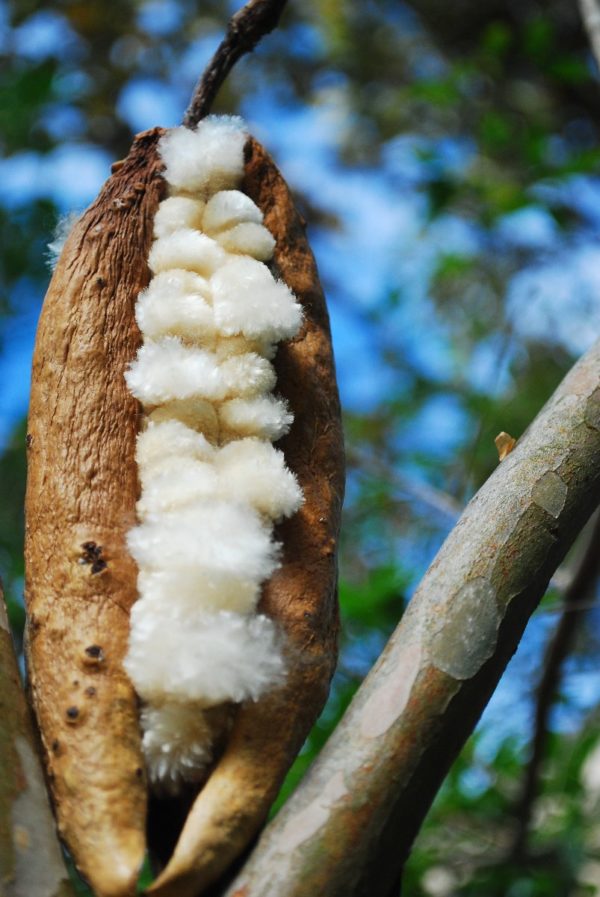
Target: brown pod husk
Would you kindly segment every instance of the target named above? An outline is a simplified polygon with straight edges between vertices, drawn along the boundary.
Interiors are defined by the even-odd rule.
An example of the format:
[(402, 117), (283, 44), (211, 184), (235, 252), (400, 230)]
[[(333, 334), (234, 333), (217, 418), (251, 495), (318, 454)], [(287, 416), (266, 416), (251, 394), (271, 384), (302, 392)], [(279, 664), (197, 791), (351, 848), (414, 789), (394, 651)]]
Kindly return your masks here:
[(145, 850), (146, 787), (135, 694), (121, 667), (128, 639), (129, 611), (136, 597), (136, 568), (125, 547), (125, 534), (135, 523), (135, 504), (138, 490), (134, 450), (139, 406), (127, 390), (123, 374), (141, 342), (133, 314), (136, 295), (149, 281), (147, 258), (152, 236), (152, 220), (164, 188), (156, 148), (159, 130), (138, 135), (127, 159), (106, 183), (97, 199), (76, 224), (65, 245), (46, 296), (37, 335), (33, 365), (28, 437), (29, 455), (26, 507), (26, 545), (27, 663), (33, 701), (42, 738), (46, 767), (61, 835), (80, 870), (98, 895), (113, 897), (133, 893)]
[(336, 661), (338, 620), (336, 594), (337, 548), (344, 483), (344, 458), (340, 411), (327, 310), (315, 262), (288, 187), (265, 150), (252, 138), (247, 145), (246, 170), (242, 188), (264, 212), (265, 224), (276, 239), (274, 270), (296, 295), (304, 310), (304, 325), (297, 339), (280, 345), (276, 356), (277, 392), (287, 398), (295, 419), (289, 435), (278, 443), (302, 487), (306, 501), (300, 511), (277, 528), (276, 537), (283, 545), (282, 565), (265, 586), (260, 609), (278, 621), (286, 636), (288, 671), (285, 686), (240, 709), (224, 753), (192, 807), (171, 860), (149, 891), (158, 897), (193, 897), (218, 878), (258, 832), (287, 772), (325, 702)]
[[(135, 696), (121, 668), (127, 642), (129, 610), (136, 596), (136, 568), (125, 549), (124, 534), (134, 525), (137, 482), (134, 453), (139, 407), (126, 388), (123, 375), (141, 340), (134, 319), (134, 301), (149, 279), (147, 264), (154, 214), (164, 188), (156, 148), (159, 130), (138, 136), (127, 158), (70, 236), (50, 286), (38, 332), (30, 409), (30, 461), (27, 502), (27, 581), (30, 678), (61, 832), (80, 869), (97, 893), (109, 897), (131, 893), (144, 850), (145, 792)], [(218, 878), (258, 831), (288, 769), (325, 702), (335, 664), (337, 631), (336, 553), (343, 489), (343, 448), (339, 406), (327, 312), (314, 261), (287, 186), (268, 155), (254, 140), (249, 140), (243, 189), (261, 208), (276, 240), (274, 270), (292, 289), (304, 308), (305, 322), (298, 338), (280, 346), (276, 357), (277, 391), (287, 398), (295, 418), (291, 432), (280, 444), (305, 493), (303, 509), (278, 527), (275, 537), (283, 543), (283, 564), (264, 588), (261, 609), (276, 619), (287, 637), (288, 674), (285, 686), (239, 710), (224, 753), (192, 807), (172, 857), (151, 890), (162, 897), (190, 897)], [(102, 648), (101, 661), (85, 652), (92, 647)]]

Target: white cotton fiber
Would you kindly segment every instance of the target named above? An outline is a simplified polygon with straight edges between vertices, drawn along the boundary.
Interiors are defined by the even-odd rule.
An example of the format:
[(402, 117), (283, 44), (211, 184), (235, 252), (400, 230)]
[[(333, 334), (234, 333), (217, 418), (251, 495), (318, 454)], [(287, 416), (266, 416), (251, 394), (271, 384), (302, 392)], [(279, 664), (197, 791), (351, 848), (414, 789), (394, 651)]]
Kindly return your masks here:
[(211, 747), (214, 736), (214, 727), (208, 714), (204, 713), (194, 704), (187, 702), (170, 702), (166, 704), (146, 706), (142, 709), (140, 722), (143, 733), (142, 745), (146, 759), (150, 781), (161, 791), (174, 794), (179, 790), (183, 781), (197, 781), (201, 779), (212, 759)]
[(233, 395), (244, 397), (249, 397), (272, 390), (276, 382), (276, 376), (272, 365), (265, 359), (255, 353), (247, 353), (231, 357), (221, 363), (219, 369), (225, 387), (226, 397)]
[(228, 502), (215, 502), (191, 509), (183, 509), (175, 516), (170, 515), (162, 520), (144, 523), (129, 532), (127, 541), (130, 552), (140, 567), (147, 570), (170, 569), (176, 570), (204, 568), (209, 574), (229, 573), (245, 578), (267, 578), (278, 565), (278, 546), (272, 541), (270, 529), (255, 511), (249, 507)]
[(200, 502), (205, 502), (219, 495), (219, 486), (217, 472), (214, 464), (185, 457), (170, 456), (160, 464), (141, 474), (142, 494), (136, 506), (139, 519), (143, 521), (161, 518)]
[(171, 297), (180, 297), (192, 295), (196, 295), (211, 303), (211, 291), (209, 281), (201, 275), (185, 269), (171, 268), (153, 276), (149, 285), (139, 296), (138, 300), (147, 294), (158, 294), (164, 303), (169, 304)]
[(222, 439), (234, 439), (247, 436), (254, 436), (275, 441), (285, 435), (289, 430), (293, 421), (293, 416), (284, 400), (271, 395), (249, 399), (236, 398), (225, 402), (219, 407), (218, 412)]
[(244, 164), (243, 152), (247, 134), (241, 118), (209, 117), (200, 122), (195, 131), (182, 127), (171, 130), (159, 141), (159, 152), (166, 166), (164, 176), (172, 188), (188, 193), (211, 194), (218, 190), (235, 187), (242, 177)]
[(184, 196), (171, 196), (160, 203), (154, 219), (154, 237), (159, 238), (167, 236), (174, 232), (183, 228), (191, 228), (202, 231), (202, 221), (205, 205), (204, 201)]
[(260, 339), (249, 339), (240, 335), (226, 337), (226, 336), (219, 335), (213, 344), (212, 348), (219, 362), (220, 362), (237, 355), (241, 355), (249, 352), (257, 354), (267, 359), (271, 359), (275, 353), (274, 348), (272, 343), (259, 340)]
[(126, 373), (126, 381), (132, 394), (145, 404), (157, 405), (174, 400), (197, 397), (212, 401), (219, 401), (232, 395), (250, 396), (272, 389), (275, 382), (275, 375), (271, 363), (254, 353), (238, 355), (219, 364), (213, 353), (200, 348), (185, 346), (175, 337), (168, 337), (154, 342), (147, 342), (141, 348), (136, 359)]
[[(170, 335), (178, 336), (187, 340), (213, 341), (215, 334), (214, 310), (199, 291), (200, 284), (196, 284), (196, 292), (186, 292), (172, 291), (167, 271), (153, 279), (149, 288), (141, 293), (136, 304), (136, 319), (144, 339), (153, 340)], [(207, 282), (202, 278), (189, 272), (181, 272), (206, 283), (205, 293), (210, 296)]]
[[(281, 682), (285, 676), (277, 630), (272, 620), (262, 615), (245, 616), (225, 611), (216, 613), (180, 614), (166, 607), (164, 615), (159, 615), (153, 610), (145, 616), (143, 600), (134, 606), (129, 651), (125, 663), (126, 670), (144, 700), (160, 699), (196, 701), (199, 707), (209, 707), (227, 701), (256, 700), (264, 690)], [(152, 657), (152, 664), (147, 664), (147, 657)]]
[(216, 408), (213, 404), (202, 398), (194, 397), (188, 399), (176, 400), (166, 403), (148, 413), (148, 420), (156, 424), (171, 420), (179, 421), (191, 429), (195, 429), (213, 443), (218, 440), (219, 424)]
[(193, 131), (178, 127), (161, 139), (159, 146), (171, 195), (158, 205), (149, 262), (153, 277), (136, 302), (136, 317), (144, 342), (125, 376), (130, 391), (143, 405), (144, 419), (135, 450), (141, 491), (137, 505), (138, 525), (127, 534), (128, 548), (138, 567), (138, 600), (132, 609), (129, 646), (124, 665), (142, 702), (143, 747), (152, 788), (176, 795), (187, 781), (200, 783), (209, 770), (217, 744), (229, 729), (232, 704), (256, 699), (283, 682), (285, 670), (283, 637), (271, 619), (256, 614), (264, 583), (279, 566), (280, 547), (273, 534), (273, 522), (296, 512), (304, 499), (299, 484), (272, 442), (288, 432), (293, 417), (284, 400), (271, 394), (277, 382), (272, 360), (280, 340), (295, 336), (302, 322), (301, 308), (286, 285), (276, 281), (263, 261), (271, 259), (276, 241), (264, 226), (262, 210), (238, 188), (244, 171), (245, 128), (239, 119), (208, 117)]
[(136, 460), (140, 471), (147, 471), (166, 458), (192, 458), (203, 461), (212, 460), (215, 454), (215, 448), (211, 445), (203, 434), (195, 431), (177, 419), (169, 418), (161, 422), (149, 421), (145, 430), (138, 434), (136, 449)]
[(207, 611), (227, 610), (238, 613), (247, 614), (255, 611), (261, 592), (261, 578), (240, 577), (229, 571), (208, 571), (202, 567), (198, 568), (143, 570), (139, 573), (138, 588), (146, 605), (152, 604), (163, 606), (176, 605), (181, 611), (192, 614), (200, 610)]
[(187, 270), (208, 277), (224, 263), (227, 257), (223, 249), (212, 239), (206, 235), (190, 228), (183, 228), (155, 241), (150, 251), (148, 264), (154, 275), (174, 268)]
[(248, 222), (260, 225), (263, 221), (263, 214), (250, 197), (238, 190), (222, 190), (212, 196), (206, 204), (203, 214), (202, 229), (211, 235), (222, 230), (239, 224)]
[(263, 263), (247, 257), (229, 257), (228, 261), (210, 278), (216, 326), (225, 334), (241, 333), (249, 338), (259, 338), (275, 340), (288, 339), (296, 335), (302, 322), (302, 312), (292, 293), (284, 283), (275, 281), (268, 268)]
[(270, 232), (263, 225), (252, 223), (243, 223), (222, 232), (215, 237), (221, 247), (229, 253), (248, 255), (257, 260), (264, 262), (269, 261), (273, 256), (275, 241)]
[(302, 492), (293, 473), (286, 466), (283, 453), (274, 448), (270, 442), (257, 439), (243, 439), (232, 442), (220, 449), (215, 458), (215, 465), (218, 471), (221, 490), (227, 485), (233, 494), (273, 520), (295, 513), (302, 504)]

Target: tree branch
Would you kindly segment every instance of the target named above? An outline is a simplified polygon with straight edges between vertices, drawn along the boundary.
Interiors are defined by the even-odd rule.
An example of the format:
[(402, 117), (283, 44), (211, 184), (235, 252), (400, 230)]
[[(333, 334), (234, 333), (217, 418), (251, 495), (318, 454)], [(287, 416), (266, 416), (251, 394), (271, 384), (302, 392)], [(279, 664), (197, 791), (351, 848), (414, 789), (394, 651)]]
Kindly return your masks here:
[(38, 756), (36, 739), (22, 687), (10, 632), (4, 599), (0, 588), (0, 745), (0, 891), (4, 897), (73, 897), (74, 893), (64, 865)]
[(579, 6), (581, 15), (596, 63), (600, 69), (600, 5), (597, 0), (579, 0)]
[(522, 792), (516, 811), (518, 823), (511, 852), (512, 859), (518, 861), (526, 854), (528, 829), (530, 824), (533, 805), (538, 791), (540, 773), (548, 738), (548, 726), (549, 716), (560, 686), (564, 663), (573, 644), (577, 628), (585, 612), (585, 600), (597, 579), (600, 572), (600, 513), (596, 518), (589, 540), (576, 572), (564, 598), (564, 609), (547, 652), (542, 675), (538, 687), (531, 756), (525, 773)]
[(227, 894), (250, 897), (298, 897), (313, 893), (328, 897), (381, 897), (397, 884), (405, 858), (446, 772), (477, 722), (551, 576), (600, 499), (600, 341), (575, 366), (509, 456), (500, 465), (471, 502), (436, 557), (392, 638), (311, 770), (291, 799), (263, 834), (255, 850)]
[(253, 50), (262, 38), (276, 28), (287, 0), (250, 0), (233, 16), (229, 22), (225, 36), (195, 87), (190, 104), (185, 114), (183, 124), (189, 128), (195, 127), (201, 119), (207, 115), (223, 82), (239, 58)]

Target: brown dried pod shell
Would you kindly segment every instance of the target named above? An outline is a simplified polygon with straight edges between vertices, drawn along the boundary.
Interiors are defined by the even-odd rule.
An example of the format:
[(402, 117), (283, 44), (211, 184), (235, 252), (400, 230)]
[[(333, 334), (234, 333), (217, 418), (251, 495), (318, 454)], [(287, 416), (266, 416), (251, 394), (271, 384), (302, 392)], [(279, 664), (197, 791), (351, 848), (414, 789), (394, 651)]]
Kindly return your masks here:
[[(146, 785), (137, 716), (137, 699), (122, 669), (129, 629), (129, 611), (136, 597), (136, 567), (126, 551), (125, 534), (134, 524), (138, 487), (134, 455), (139, 407), (126, 388), (123, 374), (141, 343), (133, 312), (137, 294), (149, 282), (148, 258), (155, 212), (164, 191), (157, 145), (161, 130), (143, 132), (71, 234), (60, 258), (45, 301), (36, 341), (30, 410), (26, 541), (29, 675), (60, 832), (81, 871), (100, 896), (132, 894), (146, 846)], [(296, 418), (290, 434), (279, 444), (304, 491), (305, 505), (293, 518), (281, 524), (276, 535), (283, 544), (283, 564), (265, 587), (260, 609), (276, 618), (287, 637), (289, 670), (285, 686), (239, 709), (224, 751), (192, 807), (172, 857), (151, 890), (162, 895), (194, 895), (221, 875), (259, 829), (288, 769), (326, 699), (336, 655), (336, 551), (343, 487), (343, 450), (339, 407), (327, 313), (313, 258), (287, 186), (264, 150), (252, 138), (247, 145), (243, 189), (259, 206), (276, 241), (274, 268), (296, 294), (306, 318), (300, 336), (279, 348), (275, 362), (279, 392), (287, 398)]]

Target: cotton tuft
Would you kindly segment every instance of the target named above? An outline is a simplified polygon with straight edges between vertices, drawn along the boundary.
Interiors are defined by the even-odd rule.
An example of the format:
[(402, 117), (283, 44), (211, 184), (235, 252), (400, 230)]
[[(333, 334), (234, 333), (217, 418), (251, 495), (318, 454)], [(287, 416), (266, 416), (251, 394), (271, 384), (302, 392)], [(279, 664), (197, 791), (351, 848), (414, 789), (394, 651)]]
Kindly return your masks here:
[(254, 436), (272, 441), (276, 441), (289, 432), (294, 417), (283, 400), (270, 395), (251, 399), (243, 399), (237, 398), (224, 402), (218, 409), (220, 427), (222, 436), (232, 439), (248, 436)]
[(265, 226), (261, 209), (239, 189), (243, 174), (246, 131), (241, 119), (208, 117), (193, 131), (180, 127), (163, 136), (159, 145), (170, 195), (158, 205), (148, 263), (154, 277), (137, 298), (135, 314), (144, 342), (124, 376), (131, 394), (143, 404), (143, 418), (135, 449), (141, 491), (137, 505), (138, 525), (127, 534), (127, 546), (138, 567), (138, 599), (131, 613), (129, 644), (124, 666), (141, 700), (142, 743), (151, 785), (157, 791), (176, 795), (186, 782), (200, 783), (206, 775), (229, 724), (231, 705), (258, 700), (285, 680), (285, 640), (275, 621), (257, 612), (264, 584), (279, 566), (281, 547), (274, 537), (274, 523), (297, 512), (304, 500), (299, 483), (273, 442), (289, 431), (294, 418), (284, 399), (275, 396), (276, 376), (272, 361), (279, 341), (295, 337), (302, 323), (302, 310), (287, 286), (276, 279), (265, 263), (272, 258), (276, 241)]
[(234, 256), (219, 268), (210, 279), (216, 326), (227, 334), (239, 333), (251, 339), (258, 336), (275, 340), (288, 339), (297, 334), (302, 318), (301, 309), (288, 287), (282, 282), (275, 281), (266, 265), (254, 259)]
[(149, 266), (151, 270), (155, 274), (175, 268), (188, 270), (207, 277), (216, 271), (226, 260), (225, 252), (213, 239), (191, 228), (183, 228), (155, 241), (151, 249), (149, 257)]
[(259, 225), (263, 224), (263, 213), (250, 198), (239, 190), (222, 190), (212, 196), (205, 206), (203, 211), (202, 226), (203, 230), (211, 236), (224, 229), (228, 229), (236, 225), (244, 223), (253, 223)]
[(243, 121), (236, 117), (220, 117), (210, 116), (199, 123), (195, 130), (179, 127), (169, 132), (159, 143), (159, 152), (166, 166), (164, 177), (171, 188), (187, 193), (196, 193), (202, 196), (237, 186), (243, 175), (244, 166), (243, 151), (248, 136)]
[(267, 229), (263, 225), (252, 223), (242, 223), (219, 233), (215, 238), (221, 247), (229, 253), (248, 255), (257, 260), (264, 262), (268, 261), (272, 258), (275, 246), (275, 240)]
[(160, 203), (154, 221), (154, 237), (159, 238), (168, 236), (175, 231), (188, 228), (201, 230), (205, 204), (202, 200), (192, 198), (185, 196), (172, 196)]

